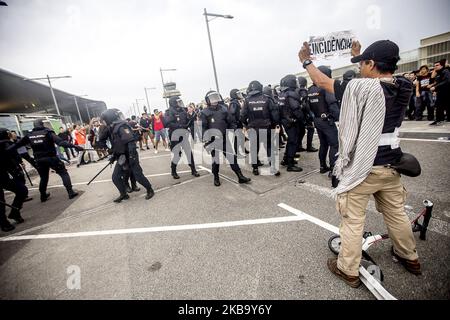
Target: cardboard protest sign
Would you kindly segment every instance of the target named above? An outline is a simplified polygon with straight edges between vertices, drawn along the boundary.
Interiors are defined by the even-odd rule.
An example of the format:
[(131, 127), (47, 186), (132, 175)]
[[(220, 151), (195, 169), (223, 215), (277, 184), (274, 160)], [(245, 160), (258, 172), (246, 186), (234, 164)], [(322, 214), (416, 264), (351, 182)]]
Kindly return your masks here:
[(312, 55), (316, 59), (330, 59), (340, 57), (346, 57), (351, 55), (352, 40), (356, 37), (352, 31), (341, 31), (339, 32), (334, 32), (327, 34), (323, 36), (311, 36), (309, 43)]

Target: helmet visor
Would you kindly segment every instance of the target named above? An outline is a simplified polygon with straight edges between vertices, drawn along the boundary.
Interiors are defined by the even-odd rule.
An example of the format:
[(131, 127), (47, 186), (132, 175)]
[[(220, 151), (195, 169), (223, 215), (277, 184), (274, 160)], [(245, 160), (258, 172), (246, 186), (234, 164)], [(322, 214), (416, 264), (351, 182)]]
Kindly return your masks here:
[(177, 106), (180, 108), (185, 108), (184, 102), (180, 99), (178, 99), (177, 102)]
[(214, 92), (210, 94), (209, 93), (208, 97), (210, 104), (214, 105), (217, 104), (222, 101), (222, 99), (219, 93), (215, 92)]

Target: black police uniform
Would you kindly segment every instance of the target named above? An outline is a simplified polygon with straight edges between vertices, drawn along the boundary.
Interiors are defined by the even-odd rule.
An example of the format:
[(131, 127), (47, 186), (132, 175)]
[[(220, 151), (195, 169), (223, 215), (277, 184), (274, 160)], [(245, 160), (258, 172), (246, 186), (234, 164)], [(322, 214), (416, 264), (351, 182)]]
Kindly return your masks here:
[[(241, 99), (243, 100), (243, 95), (240, 100), (238, 96), (239, 90), (237, 89), (232, 89), (230, 92), (230, 100), (228, 108), (229, 113), (230, 113), (233, 120), (236, 124), (236, 130), (240, 130), (242, 134), (243, 127), (244, 127), (240, 117), (241, 111)], [(238, 139), (237, 135), (235, 135), (234, 144), (234, 148), (236, 153), (239, 154), (239, 150)], [(245, 140), (249, 140), (246, 138), (245, 136)], [(243, 147), (245, 153), (245, 147)]]
[(12, 205), (14, 207), (9, 214), (8, 218), (15, 220), (18, 223), (25, 222), (21, 216), (20, 211), (24, 202), (28, 195), (28, 190), (25, 185), (25, 181), (18, 157), (14, 150), (8, 151), (12, 144), (9, 140), (8, 134), (8, 130), (0, 127), (0, 227), (5, 233), (14, 229), (14, 227), (9, 222), (6, 217), (4, 190), (12, 191), (15, 195)]
[[(212, 172), (214, 176), (214, 182), (215, 186), (220, 186), (219, 173), (220, 164), (219, 161), (219, 156), (216, 160), (216, 152), (222, 152), (229, 162), (231, 168), (237, 176), (240, 183), (248, 183), (250, 180), (243, 175), (237, 161), (237, 157), (232, 149), (231, 144), (228, 140), (226, 133), (227, 129), (235, 130), (237, 126), (236, 122), (233, 120), (233, 116), (229, 113), (226, 106), (222, 103), (215, 105), (210, 104), (208, 97), (209, 91), (205, 99), (208, 106), (201, 112), (202, 132), (203, 139), (206, 139), (205, 143), (205, 147), (211, 146), (215, 146), (211, 151), (211, 155), (213, 160), (212, 167)], [(206, 130), (215, 129), (219, 131), (221, 135), (220, 137), (213, 136), (209, 139), (205, 136)], [(222, 143), (218, 146), (216, 139), (221, 139)]]
[[(179, 161), (180, 161), (183, 149), (191, 169), (191, 174), (196, 177), (200, 176), (196, 169), (192, 150), (191, 150), (189, 142), (189, 133), (188, 128), (194, 124), (196, 114), (189, 115), (184, 108), (178, 105), (177, 101), (180, 97), (171, 97), (169, 100), (169, 109), (166, 111), (164, 119), (164, 124), (169, 130), (170, 147), (172, 152), (173, 153), (175, 148), (179, 150), (178, 155), (173, 154), (171, 164), (171, 173), (174, 179), (179, 179), (176, 169)], [(178, 137), (172, 136), (175, 132)], [(189, 145), (189, 148), (185, 145)]]
[(38, 172), (40, 176), (40, 182), (39, 189), (41, 196), (41, 201), (45, 202), (51, 194), (46, 193), (48, 182), (50, 169), (54, 170), (61, 178), (69, 196), (69, 200), (75, 197), (79, 194), (73, 191), (70, 177), (62, 161), (58, 158), (56, 150), (55, 144), (64, 148), (74, 148), (80, 151), (85, 150), (80, 147), (63, 140), (55, 134), (55, 132), (45, 127), (44, 126), (42, 121), (39, 120), (35, 122), (35, 128), (28, 134), (11, 147), (12, 148), (16, 149), (23, 146), (30, 145), (32, 149)]
[[(305, 87), (301, 87), (297, 90), (301, 100), (302, 110), (304, 117), (304, 122), (299, 122), (299, 138), (297, 151), (301, 152), (305, 151), (310, 152), (317, 152), (318, 150), (314, 148), (312, 144), (315, 130), (313, 121), (314, 117), (311, 112), (309, 105), (307, 102), (308, 98), (308, 91)], [(307, 148), (304, 150), (302, 141), (306, 133), (307, 137)]]
[(287, 171), (300, 172), (304, 170), (296, 165), (294, 158), (297, 151), (299, 134), (299, 122), (304, 122), (304, 115), (302, 109), (301, 99), (297, 91), (297, 78), (293, 75), (288, 75), (281, 80), (280, 85), (283, 90), (279, 96), (279, 105), (281, 113), (281, 122), (284, 127), (288, 137), (286, 149), (282, 165), (288, 166)]
[[(264, 146), (266, 150), (267, 158), (271, 164), (273, 164), (271, 160), (272, 156), (272, 140), (271, 129), (275, 128), (280, 122), (280, 117), (278, 107), (274, 103), (273, 99), (267, 95), (263, 94), (263, 85), (257, 81), (252, 81), (249, 85), (247, 95), (244, 102), (244, 105), (241, 111), (241, 121), (250, 129), (254, 129), (256, 132), (256, 161), (252, 160), (253, 174), (258, 175), (259, 152), (261, 143), (260, 130), (265, 130), (265, 136)], [(254, 153), (252, 142), (251, 140), (250, 151)]]
[(319, 159), (320, 161), (321, 173), (324, 173), (330, 170), (326, 162), (327, 153), (329, 153), (329, 161), (331, 169), (333, 168), (337, 158), (338, 148), (338, 132), (335, 123), (339, 118), (339, 109), (337, 101), (334, 95), (328, 93), (323, 89), (320, 88), (313, 84), (308, 90), (308, 100), (311, 110), (314, 114), (314, 122), (320, 141)]
[[(111, 109), (104, 112), (101, 117), (109, 126), (109, 130), (102, 132), (102, 136), (99, 136), (99, 140), (103, 141), (110, 140), (112, 147), (112, 157), (111, 162), (117, 161), (112, 176), (113, 183), (120, 192), (120, 196), (113, 201), (118, 203), (129, 198), (127, 191), (127, 182), (131, 174), (133, 175), (132, 185), (136, 181), (146, 189), (147, 193), (146, 200), (152, 198), (154, 194), (152, 187), (148, 179), (144, 176), (142, 167), (140, 166), (136, 143), (136, 137), (129, 124), (125, 121), (119, 119), (119, 115), (115, 109)], [(112, 113), (111, 117), (108, 116)]]

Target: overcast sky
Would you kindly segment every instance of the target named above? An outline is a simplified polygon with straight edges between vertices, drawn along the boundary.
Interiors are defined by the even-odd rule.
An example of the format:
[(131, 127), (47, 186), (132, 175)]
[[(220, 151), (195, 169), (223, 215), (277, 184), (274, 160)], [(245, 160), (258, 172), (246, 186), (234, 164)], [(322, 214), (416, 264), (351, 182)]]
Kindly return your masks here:
[[(302, 42), (312, 36), (334, 31), (353, 30), (364, 47), (376, 40), (387, 39), (395, 41), (403, 51), (417, 48), (422, 38), (450, 31), (450, 0), (415, 1), (379, 0), (282, 0), (167, 0), (6, 0), (8, 7), (0, 6), (0, 68), (29, 77), (52, 75), (71, 75), (73, 79), (62, 79), (55, 82), (54, 87), (76, 94), (88, 94), (89, 98), (105, 101), (110, 108), (117, 107), (126, 112), (135, 100), (145, 98), (144, 87), (158, 87), (150, 92), (151, 107), (164, 108), (159, 68), (177, 68), (176, 72), (165, 73), (166, 80), (176, 81), (185, 103), (201, 101), (207, 91), (215, 86), (203, 8), (213, 13), (232, 14), (234, 19), (215, 19), (210, 25), (221, 94), (227, 97), (231, 89), (244, 87), (254, 79), (265, 84), (278, 82), (284, 75), (303, 71), (296, 56)], [(335, 67), (348, 64), (348, 58), (325, 62)], [(141, 108), (145, 101), (140, 101)]]

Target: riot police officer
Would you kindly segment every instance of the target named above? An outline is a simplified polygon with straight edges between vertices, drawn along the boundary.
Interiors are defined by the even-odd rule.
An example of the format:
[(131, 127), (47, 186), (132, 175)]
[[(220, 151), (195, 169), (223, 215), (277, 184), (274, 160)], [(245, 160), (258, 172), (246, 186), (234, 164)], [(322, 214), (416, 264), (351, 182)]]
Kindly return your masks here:
[(339, 109), (341, 104), (346, 87), (351, 80), (355, 78), (356, 78), (356, 72), (352, 70), (349, 70), (345, 72), (343, 76), (343, 80), (339, 83), (339, 82), (336, 83), (335, 88), (335, 96), (338, 102), (339, 107)]
[(280, 82), (281, 92), (279, 96), (279, 105), (281, 113), (281, 122), (288, 136), (287, 144), (284, 158), (281, 164), (287, 167), (287, 171), (292, 172), (300, 172), (304, 170), (300, 167), (296, 166), (295, 157), (298, 145), (299, 131), (299, 122), (304, 122), (304, 115), (302, 110), (301, 99), (297, 91), (298, 87), (297, 80), (294, 75), (286, 75)]
[[(220, 94), (215, 91), (210, 91), (206, 94), (205, 99), (207, 106), (201, 113), (201, 117), (203, 133), (203, 137), (206, 149), (211, 151), (211, 155), (213, 159), (212, 168), (212, 172), (214, 176), (214, 186), (220, 186), (219, 171), (220, 164), (219, 159), (219, 152), (222, 152), (229, 162), (231, 168), (238, 178), (239, 184), (248, 183), (252, 180), (245, 177), (242, 173), (237, 161), (237, 157), (233, 150), (229, 141), (228, 142), (226, 131), (229, 129), (235, 130), (237, 126), (232, 116), (227, 109)], [(210, 133), (206, 131), (210, 129)]]
[(69, 200), (78, 196), (78, 192), (73, 191), (70, 177), (62, 161), (58, 158), (55, 144), (64, 148), (73, 148), (79, 151), (83, 151), (84, 148), (72, 144), (59, 138), (53, 130), (46, 128), (42, 119), (34, 120), (34, 127), (32, 131), (11, 147), (15, 149), (29, 144), (32, 148), (37, 167), (37, 170), (40, 176), (40, 182), (39, 189), (41, 202), (47, 201), (50, 196), (50, 194), (46, 192), (48, 183), (50, 169), (54, 170), (61, 178), (69, 196)]
[[(314, 133), (314, 126), (313, 121), (314, 117), (311, 112), (308, 102), (308, 98), (307, 79), (303, 77), (298, 77), (298, 82), (299, 86), (298, 93), (301, 99), (302, 109), (304, 116), (305, 121), (299, 123), (299, 134), (300, 134), (299, 138), (298, 151), (301, 152), (307, 151), (308, 152), (318, 152), (318, 149), (314, 148), (312, 144)], [(302, 140), (307, 132), (307, 148), (304, 150)]]
[(110, 140), (112, 147), (110, 151), (112, 154), (111, 163), (117, 161), (113, 172), (112, 179), (114, 184), (121, 194), (114, 202), (119, 203), (123, 200), (129, 199), (126, 184), (132, 172), (135, 180), (145, 188), (147, 193), (146, 198), (148, 200), (154, 196), (154, 191), (148, 179), (144, 176), (143, 171), (139, 163), (139, 157), (137, 152), (136, 139), (131, 127), (124, 119), (120, 111), (116, 109), (108, 109), (101, 114), (101, 119), (108, 125), (108, 130), (103, 131), (101, 136), (98, 137), (100, 141)]
[(185, 108), (184, 102), (178, 97), (171, 97), (169, 100), (169, 108), (165, 115), (165, 125), (169, 130), (169, 134), (170, 148), (173, 154), (171, 164), (171, 174), (174, 179), (180, 179), (180, 178), (176, 171), (177, 166), (182, 154), (183, 149), (191, 169), (191, 173), (195, 178), (200, 176), (196, 169), (193, 155), (189, 140), (189, 134), (188, 128), (194, 123), (196, 115), (194, 113), (189, 115)]
[[(271, 164), (271, 173), (279, 177), (280, 172), (273, 167), (276, 164), (272, 160), (272, 129), (279, 125), (280, 119), (278, 108), (275, 104), (273, 98), (263, 93), (263, 85), (257, 81), (251, 81), (247, 89), (247, 95), (241, 113), (241, 121), (250, 129), (256, 130), (256, 141), (252, 141), (250, 138), (250, 149), (253, 156), (256, 149), (256, 161), (252, 159), (253, 175), (259, 175), (258, 165), (259, 161), (259, 151), (261, 142), (261, 138), (263, 138), (265, 148), (268, 160)], [(261, 137), (261, 134), (265, 134), (266, 137)], [(254, 144), (256, 142), (256, 148), (254, 148)]]
[(11, 231), (16, 228), (10, 223), (6, 217), (4, 190), (12, 191), (15, 195), (12, 205), (13, 208), (8, 216), (8, 218), (15, 220), (17, 224), (25, 222), (21, 216), (20, 211), (24, 202), (28, 195), (28, 190), (26, 186), (22, 170), (20, 167), (20, 161), (16, 152), (8, 150), (11, 146), (12, 142), (9, 140), (10, 138), (8, 129), (0, 128), (0, 227), (2, 231), (7, 232)]
[[(244, 97), (242, 93), (237, 89), (232, 89), (230, 92), (230, 101), (229, 105), (228, 110), (231, 115), (231, 116), (236, 124), (236, 130), (238, 130), (242, 133), (244, 132), (242, 131), (244, 127), (242, 122), (240, 118), (241, 109), (241, 104), (244, 100)], [(236, 153), (239, 154), (239, 148), (237, 135), (236, 134), (234, 141), (234, 148)], [(245, 149), (245, 147), (243, 147), (245, 153), (247, 153)]]
[[(320, 173), (332, 172), (337, 157), (338, 149), (338, 132), (335, 123), (339, 118), (339, 109), (337, 101), (334, 95), (327, 92), (314, 84), (308, 89), (308, 95), (310, 107), (315, 116), (314, 123), (319, 137), (320, 143), (319, 157), (320, 163)], [(331, 69), (325, 66), (321, 66), (317, 68), (331, 79)], [(329, 159), (330, 167), (327, 166), (326, 157), (329, 152)]]

